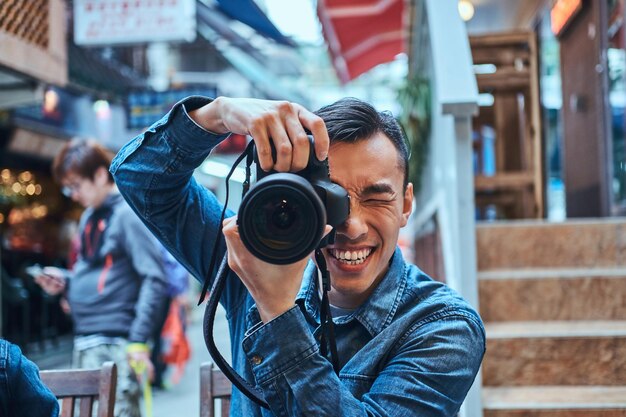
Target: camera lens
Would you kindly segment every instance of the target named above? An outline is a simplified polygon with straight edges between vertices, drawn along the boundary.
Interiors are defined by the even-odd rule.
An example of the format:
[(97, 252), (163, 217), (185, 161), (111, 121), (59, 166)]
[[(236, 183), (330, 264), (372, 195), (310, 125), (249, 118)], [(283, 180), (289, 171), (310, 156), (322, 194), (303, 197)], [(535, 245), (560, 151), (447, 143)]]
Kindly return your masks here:
[(299, 176), (292, 174), (275, 174), (257, 183), (244, 198), (241, 205), (238, 219), (241, 238), (246, 247), (257, 257), (268, 262), (276, 264), (283, 264), (292, 263), (304, 258), (316, 247), (322, 237), (326, 220), (323, 204), (311, 185)]
[(265, 190), (263, 193), (258, 194), (253, 202), (252, 220), (250, 224), (253, 236), (264, 246), (269, 250), (286, 250), (299, 247), (307, 240), (307, 236), (313, 233), (313, 223), (304, 221), (305, 217), (311, 217), (310, 208), (299, 203), (303, 197), (299, 191), (290, 187), (281, 186)]
[(273, 210), (272, 219), (272, 225), (281, 230), (285, 230), (292, 226), (296, 220), (297, 214), (292, 205), (287, 202), (286, 200), (282, 200), (278, 206)]

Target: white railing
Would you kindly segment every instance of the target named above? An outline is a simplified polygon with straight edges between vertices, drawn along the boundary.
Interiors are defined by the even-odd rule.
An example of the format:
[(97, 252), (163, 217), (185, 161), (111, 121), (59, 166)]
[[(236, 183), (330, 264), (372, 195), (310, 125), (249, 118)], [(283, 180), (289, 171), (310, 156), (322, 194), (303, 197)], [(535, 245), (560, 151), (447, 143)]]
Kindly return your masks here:
[[(428, 77), (431, 83), (432, 105), (431, 134), (428, 161), (423, 174), (422, 189), (416, 200), (418, 209), (412, 219), (412, 230), (418, 230), (434, 217), (437, 221), (441, 238), (445, 274), (448, 285), (455, 289), (476, 308), (478, 308), (475, 235), (472, 141), (472, 118), (478, 110), (478, 93), (466, 28), (458, 13), (456, 0), (416, 0), (413, 5), (411, 51), (411, 73)], [(461, 417), (482, 417), (481, 377), (479, 374), (461, 410)]]

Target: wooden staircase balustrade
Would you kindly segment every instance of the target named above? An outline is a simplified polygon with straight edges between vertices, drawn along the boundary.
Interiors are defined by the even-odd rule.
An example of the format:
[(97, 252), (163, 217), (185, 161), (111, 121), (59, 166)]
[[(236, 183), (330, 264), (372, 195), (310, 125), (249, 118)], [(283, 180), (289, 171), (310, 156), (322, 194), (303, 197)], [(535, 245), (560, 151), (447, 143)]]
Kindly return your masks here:
[[(544, 214), (543, 181), (543, 165), (536, 39), (534, 32), (512, 32), (469, 37), (474, 65), (490, 66), (492, 70), (476, 74), (479, 93), (493, 95), (493, 105), (481, 107), (479, 115), (474, 118), (475, 152), (477, 163), (477, 172), (475, 184), (476, 204), (481, 213), (481, 217), (486, 217), (485, 210), (495, 205), (498, 219), (541, 218)], [(482, 153), (488, 136), (494, 136), (495, 172), (486, 173)]]

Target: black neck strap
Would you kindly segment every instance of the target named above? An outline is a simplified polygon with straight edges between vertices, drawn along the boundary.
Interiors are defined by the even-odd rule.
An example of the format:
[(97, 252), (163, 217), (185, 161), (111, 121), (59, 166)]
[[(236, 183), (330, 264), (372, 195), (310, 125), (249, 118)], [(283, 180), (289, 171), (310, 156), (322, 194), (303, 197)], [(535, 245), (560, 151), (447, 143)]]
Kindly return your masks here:
[[(226, 253), (222, 259), (210, 292), (204, 316), (203, 331), (206, 346), (214, 362), (223, 372), (226, 377), (246, 396), (261, 407), (270, 408), (260, 389), (252, 385), (238, 374), (226, 361), (215, 344), (213, 333), (214, 323), (217, 309), (230, 269), (228, 265), (228, 254)], [(330, 350), (330, 361), (336, 374), (340, 373), (333, 322), (328, 295), (331, 287), (330, 277), (325, 259), (320, 249), (333, 241), (335, 232), (334, 230), (321, 241), (319, 246), (315, 251), (315, 258), (322, 277), (322, 296), (320, 312), (320, 324), (321, 328), (320, 345), (320, 354), (326, 358)], [(246, 178), (243, 186), (244, 194), (248, 191), (250, 180), (250, 168), (253, 158), (253, 141), (251, 141), (243, 152), (237, 159), (226, 178), (226, 198), (213, 248), (209, 269), (204, 281), (202, 291), (198, 302), (199, 306), (205, 299), (213, 270), (216, 263), (218, 243), (221, 239), (223, 223), (229, 196), (229, 180), (238, 164), (247, 156), (246, 167)]]
[(336, 374), (339, 374), (339, 365), (334, 328), (328, 294), (331, 288), (330, 275), (327, 269), (326, 261), (322, 253), (321, 248), (316, 248), (315, 255), (317, 265), (321, 273), (322, 295), (320, 313), (320, 324), (321, 328), (320, 347), (320, 354), (328, 359), (327, 353), (329, 348), (331, 357), (330, 360)]
[(209, 268), (203, 284), (202, 290), (199, 299), (197, 306), (202, 303), (206, 297), (207, 292), (210, 281), (216, 263), (219, 243), (221, 239), (223, 225), (229, 197), (229, 182), (230, 178), (241, 161), (247, 157), (246, 172), (246, 178), (243, 185), (244, 193), (248, 191), (250, 176), (250, 166), (252, 162), (252, 153), (254, 142), (250, 141), (243, 152), (234, 163), (225, 179), (226, 195), (224, 206), (221, 214), (215, 241), (213, 246)]

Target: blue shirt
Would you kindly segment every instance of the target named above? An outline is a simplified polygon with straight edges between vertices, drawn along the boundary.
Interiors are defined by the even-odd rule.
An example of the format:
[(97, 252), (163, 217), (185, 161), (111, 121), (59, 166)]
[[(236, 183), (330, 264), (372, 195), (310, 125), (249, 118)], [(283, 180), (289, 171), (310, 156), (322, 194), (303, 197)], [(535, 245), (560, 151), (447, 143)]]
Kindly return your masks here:
[(42, 383), (37, 366), (23, 355), (19, 347), (0, 338), (0, 417), (57, 417), (59, 413), (59, 404), (53, 393)]
[[(456, 414), (478, 371), (485, 349), (485, 334), (481, 320), (472, 307), (447, 286), (428, 277), (414, 265), (407, 263), (398, 248), (393, 255), (387, 273), (368, 299), (352, 313), (336, 320), (336, 332), (341, 371), (336, 376), (329, 361), (318, 353), (320, 301), (316, 269), (311, 261), (306, 269), (295, 307), (266, 324), (261, 323), (254, 301), (236, 275), (231, 272), (221, 301), (229, 319), (233, 367), (250, 382), (260, 387), (271, 410), (262, 409), (234, 389), (231, 405), (232, 416), (452, 416)], [(216, 238), (222, 204), (192, 177), (193, 171), (226, 135), (214, 135), (194, 123), (186, 112), (208, 103), (207, 98), (193, 97), (180, 102), (163, 118), (122, 148), (112, 163), (111, 171), (121, 192), (140, 216), (174, 256), (202, 281), (207, 275), (212, 279), (216, 271), (208, 271), (212, 246)], [(220, 236), (220, 260), (225, 250), (224, 238)]]

